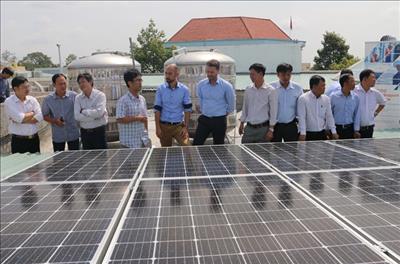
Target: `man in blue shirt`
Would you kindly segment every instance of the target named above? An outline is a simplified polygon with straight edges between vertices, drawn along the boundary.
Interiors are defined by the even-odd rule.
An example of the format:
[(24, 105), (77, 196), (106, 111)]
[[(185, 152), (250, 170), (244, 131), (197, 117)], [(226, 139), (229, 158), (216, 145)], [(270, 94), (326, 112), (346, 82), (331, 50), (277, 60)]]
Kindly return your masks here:
[(273, 135), (273, 142), (292, 141), (297, 141), (298, 137), (298, 133), (297, 120), (296, 116), (297, 114), (297, 103), (298, 99), (303, 93), (303, 88), (298, 84), (294, 82), (290, 81), (293, 68), (290, 64), (284, 63), (278, 65), (276, 70), (277, 74), (279, 80), (270, 84), (273, 87), (278, 91), (278, 105), (277, 122), (274, 128)]
[(340, 139), (345, 139), (360, 138), (360, 115), (359, 100), (358, 96), (351, 91), (355, 88), (355, 82), (354, 77), (350, 74), (344, 74), (340, 76), (339, 82), (341, 86), (341, 91), (334, 92), (330, 97), (331, 101), (331, 107), (333, 115), (335, 122), (336, 129)]
[[(325, 95), (329, 96), (334, 93), (342, 90), (340, 89), (342, 88), (339, 82), (340, 81), (336, 81), (330, 85), (326, 90)], [(352, 70), (348, 69), (342, 69), (339, 75), (339, 79), (340, 77), (340, 76), (344, 74), (348, 74), (353, 75), (353, 74)]]
[(9, 67), (5, 67), (2, 71), (0, 75), (0, 103), (3, 103), (10, 95), (10, 89), (8, 79), (14, 75), (14, 73)]
[(45, 121), (51, 124), (52, 130), (52, 134), (53, 148), (54, 152), (59, 151), (64, 151), (66, 141), (68, 146), (68, 150), (79, 150), (79, 138), (80, 134), (77, 122), (74, 117), (74, 104), (77, 93), (73, 91), (67, 91), (67, 84), (66, 75), (59, 73), (52, 76), (52, 81), (55, 88), (55, 91), (46, 96), (42, 104), (42, 113)]
[(207, 78), (199, 82), (197, 86), (197, 94), (199, 101), (199, 106), (201, 114), (199, 118), (196, 132), (193, 144), (202, 146), (211, 132), (213, 136), (213, 144), (224, 144), (224, 140), (227, 127), (227, 115), (231, 113), (235, 110), (235, 95), (233, 87), (229, 82), (223, 79), (218, 76), (220, 67), (219, 61), (215, 60), (209, 60), (206, 65), (206, 70)]
[(169, 64), (165, 70), (165, 82), (159, 86), (156, 92), (155, 102), (154, 105), (155, 115), (156, 135), (160, 140), (161, 146), (166, 147), (171, 146), (174, 138), (180, 146), (185, 146), (189, 145), (189, 140), (188, 127), (190, 119), (190, 113), (192, 110), (192, 106), (189, 89), (183, 84), (178, 81), (179, 72), (178, 67), (174, 64)]

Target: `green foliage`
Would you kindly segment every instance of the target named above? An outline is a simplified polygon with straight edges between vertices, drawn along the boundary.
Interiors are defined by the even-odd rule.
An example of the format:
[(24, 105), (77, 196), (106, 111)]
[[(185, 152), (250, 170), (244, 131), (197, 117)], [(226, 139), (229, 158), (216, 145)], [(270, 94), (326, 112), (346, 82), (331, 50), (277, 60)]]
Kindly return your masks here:
[(344, 69), (349, 66), (354, 62), (358, 61), (359, 59), (348, 53), (349, 49), (349, 45), (347, 45), (345, 39), (337, 33), (333, 32), (326, 32), (323, 36), (323, 41), (321, 42), (323, 47), (317, 51), (318, 56), (314, 57), (315, 64), (313, 67), (314, 70), (334, 70), (342, 69), (344, 68), (337, 68), (345, 65)]
[(23, 59), (18, 62), (19, 65), (24, 66), (29, 71), (31, 71), (37, 68), (56, 67), (55, 66), (52, 62), (50, 57), (41, 52), (34, 52), (27, 54)]
[(74, 54), (70, 54), (66, 57), (65, 62), (66, 67), (68, 65), (73, 61), (77, 59), (77, 56)]
[(357, 57), (353, 57), (351, 58), (345, 58), (340, 62), (342, 63), (336, 64), (331, 64), (330, 69), (332, 70), (336, 70), (340, 71), (340, 70), (348, 68), (359, 61), (361, 60)]
[(168, 40), (166, 40), (164, 31), (159, 31), (156, 27), (156, 25), (152, 19), (150, 19), (149, 24), (146, 29), (142, 29), (138, 35), (137, 40), (138, 43), (133, 43), (133, 53), (136, 60), (141, 63), (142, 72), (147, 73), (158, 73), (163, 72), (164, 63), (168, 58), (172, 57), (172, 52), (173, 48), (165, 48), (164, 44)]

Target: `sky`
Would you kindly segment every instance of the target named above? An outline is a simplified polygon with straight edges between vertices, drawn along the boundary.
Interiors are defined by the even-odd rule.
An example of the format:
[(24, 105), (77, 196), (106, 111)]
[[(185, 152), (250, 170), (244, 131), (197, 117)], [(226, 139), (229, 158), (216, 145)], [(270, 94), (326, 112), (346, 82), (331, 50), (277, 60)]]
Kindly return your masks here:
[[(60, 43), (63, 63), (68, 54), (74, 54), (79, 57), (88, 55), (97, 50), (110, 50), (129, 51), (129, 36), (135, 40), (141, 29), (147, 27), (150, 19), (155, 21), (157, 28), (165, 32), (167, 40), (192, 18), (234, 16), (245, 16), (272, 19), (277, 25), (294, 39), (306, 41), (306, 45), (302, 52), (303, 62), (312, 62), (317, 50), (322, 47), (321, 42), (325, 31), (333, 31), (343, 36), (350, 47), (349, 53), (364, 58), (364, 41), (378, 41), (382, 35), (391, 35), (400, 40), (400, 1), (356, 1), (352, 2), (344, 1), (330, 1), (318, 2), (314, 1), (270, 2), (256, 1), (252, 2), (232, 1), (127, 1), (116, 2), (98, 1), (32, 1), (22, 2), (1, 0), (1, 53), (5, 50), (11, 51), (20, 59), (30, 52), (41, 51), (52, 58), (53, 63), (58, 63), (58, 52), (56, 44)], [(290, 15), (292, 17), (293, 31), (289, 27)]]

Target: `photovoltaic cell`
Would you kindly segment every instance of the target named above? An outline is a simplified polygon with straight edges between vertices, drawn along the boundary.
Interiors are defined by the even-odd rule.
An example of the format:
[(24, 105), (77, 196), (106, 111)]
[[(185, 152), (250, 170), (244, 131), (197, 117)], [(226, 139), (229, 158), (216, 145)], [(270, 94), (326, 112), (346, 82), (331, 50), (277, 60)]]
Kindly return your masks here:
[(123, 149), (119, 150), (98, 150), (88, 151), (66, 152), (62, 152), (47, 160), (23, 171), (9, 178), (2, 182), (3, 184), (8, 183), (49, 182), (87, 181), (102, 180), (131, 179), (134, 175), (145, 155), (147, 149)]
[(163, 148), (158, 148), (154, 149), (150, 158), (143, 177), (147, 178), (174, 177), (188, 177), (216, 175), (231, 175), (257, 173), (266, 173), (271, 171), (240, 147), (236, 145), (221, 145), (219, 146), (185, 147)]
[(360, 154), (356, 152), (323, 142), (296, 142), (294, 143), (255, 144), (244, 145), (249, 149), (282, 172), (311, 171), (316, 170), (351, 169), (358, 168), (372, 168), (389, 166), (393, 166), (394, 164), (375, 158)]
[(398, 162), (400, 162), (400, 138), (394, 138), (392, 139), (373, 139), (351, 140), (345, 140), (335, 141), (334, 143), (355, 149), (360, 151), (378, 156), (387, 159)]
[(254, 175), (247, 177), (231, 177), (195, 179), (191, 178), (170, 180), (166, 179), (141, 181), (126, 210), (113, 244), (109, 249), (106, 260), (110, 263), (319, 263), (385, 263), (385, 260), (306, 198), (277, 176), (273, 175), (259, 176)]
[(365, 170), (346, 172), (331, 172), (304, 174), (296, 174), (290, 175), (291, 178), (349, 221), (355, 226), (366, 232), (393, 252), (400, 255), (400, 213), (400, 169)]
[(67, 184), (26, 185), (1, 187), (1, 231), (0, 235), (1, 247), (1, 263), (84, 263), (92, 261), (107, 232), (124, 196), (126, 197), (129, 181), (125, 182)]

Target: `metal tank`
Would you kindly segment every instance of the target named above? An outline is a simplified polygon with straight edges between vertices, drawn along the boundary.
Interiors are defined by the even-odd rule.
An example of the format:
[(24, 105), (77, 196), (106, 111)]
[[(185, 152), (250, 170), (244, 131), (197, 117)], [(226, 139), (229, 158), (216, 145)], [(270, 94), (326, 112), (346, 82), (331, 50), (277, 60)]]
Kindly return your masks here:
[[(79, 93), (80, 91), (77, 81), (77, 76), (81, 73), (87, 72), (93, 75), (94, 83), (94, 87), (105, 93), (107, 100), (107, 108), (109, 119), (108, 125), (106, 129), (107, 137), (108, 141), (118, 141), (118, 129), (115, 116), (116, 116), (116, 103), (119, 98), (127, 92), (127, 88), (123, 76), (125, 71), (133, 68), (133, 63), (132, 59), (128, 53), (116, 51), (103, 51), (93, 53), (89, 56), (79, 58), (70, 63), (67, 68), (68, 72), (69, 86), (75, 91)], [(141, 65), (135, 60), (135, 68), (141, 71)]]
[[(205, 69), (206, 67), (206, 62), (212, 59), (217, 59), (220, 63), (220, 77), (230, 82), (235, 90), (236, 75), (235, 62), (232, 58), (213, 49), (207, 50), (187, 50), (186, 47), (178, 50), (174, 51), (173, 57), (169, 59), (164, 63), (164, 67), (170, 64), (176, 64), (180, 71), (179, 81), (185, 84), (190, 90), (193, 106), (193, 110), (189, 126), (189, 131), (190, 137), (194, 137), (197, 126), (197, 120), (200, 114), (197, 110), (199, 105), (199, 101), (196, 92), (197, 84), (201, 79), (207, 78)], [(236, 122), (236, 109), (235, 112), (229, 115), (227, 119), (227, 131), (230, 131), (235, 128)]]

